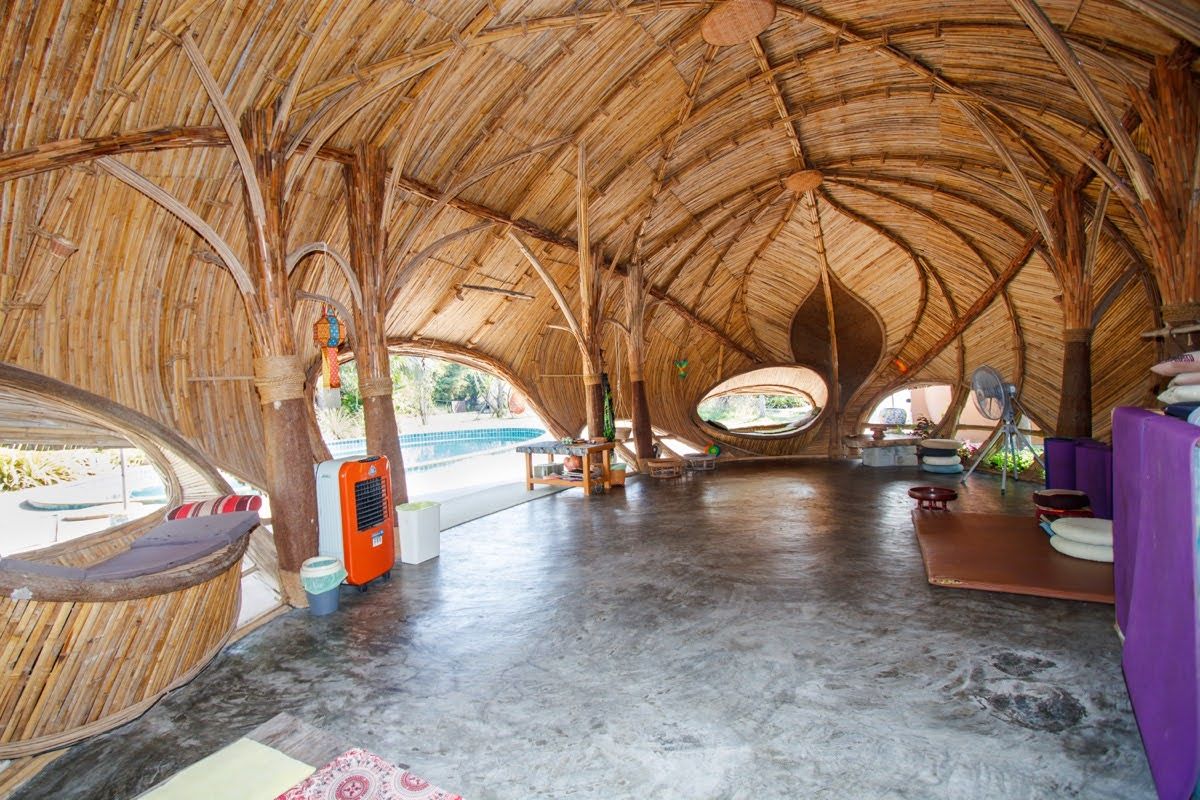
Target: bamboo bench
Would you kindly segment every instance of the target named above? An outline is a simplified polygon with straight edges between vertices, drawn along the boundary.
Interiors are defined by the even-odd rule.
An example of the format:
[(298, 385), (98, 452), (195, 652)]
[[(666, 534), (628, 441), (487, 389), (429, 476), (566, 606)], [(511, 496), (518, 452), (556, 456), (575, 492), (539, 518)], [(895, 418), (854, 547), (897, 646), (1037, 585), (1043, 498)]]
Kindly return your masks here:
[[(226, 515), (227, 534), (214, 546), (193, 547), (194, 560), (176, 563), (190, 551), (171, 536), (181, 531), (206, 529), (196, 519), (157, 524), (162, 517), (153, 517), (15, 559), (0, 560), (0, 619), (4, 626), (0, 644), (0, 760), (21, 757), (55, 749), (115, 727), (140, 715), (168, 692), (192, 679), (221, 649), (236, 626), (240, 603), (241, 562), (258, 514)], [(139, 570), (152, 568), (154, 559), (144, 553), (159, 546), (165, 569), (138, 574)]]

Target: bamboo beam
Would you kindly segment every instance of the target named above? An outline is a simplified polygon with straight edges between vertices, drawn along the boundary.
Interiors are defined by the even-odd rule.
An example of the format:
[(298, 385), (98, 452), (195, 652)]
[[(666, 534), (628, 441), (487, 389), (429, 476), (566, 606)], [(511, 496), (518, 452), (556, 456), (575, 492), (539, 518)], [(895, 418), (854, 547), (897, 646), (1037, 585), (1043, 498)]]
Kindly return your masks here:
[(363, 294), (360, 282), (347, 258), (341, 252), (324, 241), (315, 241), (304, 244), (290, 252), (286, 259), (286, 265), (289, 276), (294, 273), (300, 261), (313, 254), (320, 253), (333, 259), (341, 271), (346, 280), (355, 304), (360, 307), (363, 302)]
[(254, 214), (261, 222), (260, 227), (265, 225), (266, 214), (262, 190), (257, 180), (249, 151), (239, 129), (237, 120), (224, 95), (198, 47), (190, 33), (185, 31), (180, 38), (181, 46), (216, 111), (238, 163), (247, 191), (247, 196)]
[(98, 137), (81, 137), (57, 140), (25, 149), (0, 153), (0, 183), (57, 169), (83, 164), (93, 160), (121, 153), (148, 152), (182, 148), (224, 146), (228, 144), (228, 135), (217, 126), (166, 126), (124, 132)]
[(1008, 169), (1025, 199), (1027, 207), (1033, 219), (1036, 228), (1048, 246), (1052, 248), (1057, 247), (1057, 239), (1028, 180), (1010, 150), (991, 129), (983, 115), (975, 109), (963, 103), (956, 103), (957, 107), (980, 132)]
[(408, 501), (407, 482), (393, 400), (393, 390), (387, 341), (387, 315), (391, 307), (384, 279), (386, 251), (386, 230), (383, 215), (387, 193), (387, 158), (382, 148), (360, 143), (354, 149), (354, 162), (342, 169), (347, 202), (347, 224), (351, 265), (358, 282), (362, 287), (362, 301), (353, 312), (358, 334), (354, 343), (355, 357), (358, 364), (368, 452), (386, 456), (389, 463), (394, 503), (400, 504)]
[(579, 349), (584, 360), (586, 370), (590, 370), (590, 375), (595, 373), (594, 365), (590, 364), (591, 354), (586, 346), (581, 326), (560, 287), (541, 262), (515, 231), (509, 230), (506, 235), (524, 256), (548, 289), (566, 320), (569, 330)]
[(255, 295), (254, 283), (246, 269), (227, 243), (209, 224), (178, 198), (133, 169), (110, 157), (106, 156), (98, 159), (96, 164), (104, 171), (143, 194), (184, 222), (214, 248), (235, 280), (241, 292), (248, 297)]
[[(889, 383), (889, 388), (899, 385), (929, 364), (951, 343), (957, 339), (998, 296), (1018, 274), (1043, 240), (1040, 232), (1034, 231), (1027, 236), (1018, 252), (987, 288), (954, 322), (948, 331), (933, 344), (925, 353), (910, 364), (908, 372)], [(1077, 191), (1083, 188), (1096, 176), (1089, 164), (1083, 164), (1071, 178), (1070, 186)], [(1121, 121), (1122, 128), (1130, 134), (1141, 122), (1140, 115), (1132, 108), (1127, 110)], [(1102, 160), (1108, 157), (1113, 147), (1111, 140), (1105, 139), (1091, 152), (1095, 158)], [(1056, 213), (1052, 209), (1051, 219)]]
[(498, 287), (476, 284), (464, 283), (457, 286), (461, 296), (461, 290), (467, 290), (498, 294), (510, 298), (524, 300), (533, 300), (534, 296), (524, 292)]
[(1151, 197), (1151, 183), (1148, 166), (1114, 111), (1080, 63), (1073, 50), (1033, 0), (1009, 0), (1010, 5), (1025, 22), (1052, 58), (1071, 82), (1102, 126), (1124, 163), (1138, 198), (1143, 201)]
[(1186, 2), (1179, 4), (1164, 0), (1119, 0), (1126, 6), (1137, 11), (1154, 20), (1168, 30), (1196, 45), (1200, 45), (1200, 19), (1194, 6)]

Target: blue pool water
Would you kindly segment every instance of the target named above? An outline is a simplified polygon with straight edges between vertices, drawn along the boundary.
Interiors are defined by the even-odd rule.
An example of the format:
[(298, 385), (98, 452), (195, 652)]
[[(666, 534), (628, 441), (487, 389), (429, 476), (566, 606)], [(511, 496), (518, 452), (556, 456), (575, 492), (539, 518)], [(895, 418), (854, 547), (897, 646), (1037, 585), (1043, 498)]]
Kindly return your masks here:
[[(400, 435), (400, 442), (406, 470), (428, 469), (475, 454), (504, 449), (525, 441), (536, 439), (545, 435), (545, 429), (508, 427), (407, 434)], [(334, 459), (365, 454), (365, 439), (359, 438), (328, 443), (330, 451)]]

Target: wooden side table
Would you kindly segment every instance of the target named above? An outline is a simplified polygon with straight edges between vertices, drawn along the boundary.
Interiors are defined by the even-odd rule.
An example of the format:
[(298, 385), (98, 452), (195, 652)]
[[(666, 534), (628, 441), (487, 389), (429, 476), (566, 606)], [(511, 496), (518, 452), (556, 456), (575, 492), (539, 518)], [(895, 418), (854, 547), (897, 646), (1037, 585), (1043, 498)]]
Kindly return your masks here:
[(943, 487), (929, 486), (913, 487), (908, 491), (908, 495), (917, 501), (917, 507), (921, 510), (933, 510), (948, 511), (947, 503), (957, 499), (958, 495), (955, 490)]

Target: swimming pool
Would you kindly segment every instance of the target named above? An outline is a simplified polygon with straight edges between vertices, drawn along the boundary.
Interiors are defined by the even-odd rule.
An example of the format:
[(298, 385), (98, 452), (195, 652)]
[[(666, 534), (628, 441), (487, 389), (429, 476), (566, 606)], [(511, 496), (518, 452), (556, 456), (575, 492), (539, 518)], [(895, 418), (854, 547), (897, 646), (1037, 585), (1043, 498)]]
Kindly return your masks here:
[[(497, 427), (461, 430), (428, 432), (400, 435), (400, 442), (406, 470), (418, 471), (437, 467), (475, 455), (508, 449), (515, 444), (544, 436), (546, 432), (543, 428), (523, 427)], [(332, 456), (336, 459), (366, 454), (366, 443), (364, 437), (327, 443)]]

